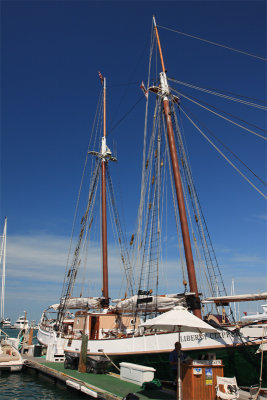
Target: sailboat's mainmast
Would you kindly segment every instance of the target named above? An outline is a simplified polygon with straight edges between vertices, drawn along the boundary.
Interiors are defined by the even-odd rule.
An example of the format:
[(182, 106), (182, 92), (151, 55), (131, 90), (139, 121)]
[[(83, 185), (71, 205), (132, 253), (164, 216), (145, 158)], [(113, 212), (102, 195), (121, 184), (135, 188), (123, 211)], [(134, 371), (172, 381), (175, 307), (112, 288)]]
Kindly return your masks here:
[(188, 226), (183, 191), (181, 178), (177, 154), (174, 134), (169, 103), (169, 98), (170, 92), (167, 80), (165, 67), (161, 47), (160, 40), (155, 19), (153, 16), (154, 27), (158, 45), (162, 68), (162, 72), (160, 74), (160, 89), (159, 93), (161, 94), (163, 104), (165, 120), (166, 120), (168, 140), (172, 165), (174, 179), (177, 199), (180, 219), (185, 254), (190, 290), (195, 293), (197, 301), (196, 307), (193, 313), (201, 319), (201, 314), (198, 290), (193, 257)]
[(103, 303), (104, 308), (107, 308), (109, 304), (108, 283), (108, 268), (107, 245), (107, 226), (106, 203), (106, 159), (105, 155), (107, 150), (106, 141), (106, 78), (103, 78), (103, 133), (101, 151), (102, 158), (101, 163), (101, 185), (102, 191), (101, 195), (102, 199), (102, 248), (103, 286), (102, 291), (103, 289), (104, 305)]

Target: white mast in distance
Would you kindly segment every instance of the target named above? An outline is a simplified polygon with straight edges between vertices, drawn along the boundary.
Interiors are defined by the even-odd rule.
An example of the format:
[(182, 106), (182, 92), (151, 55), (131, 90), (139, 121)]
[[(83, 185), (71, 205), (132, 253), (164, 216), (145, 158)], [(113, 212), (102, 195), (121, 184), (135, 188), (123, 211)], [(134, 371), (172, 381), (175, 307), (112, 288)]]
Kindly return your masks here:
[(1, 298), (0, 317), (0, 321), (4, 320), (4, 312), (5, 292), (5, 274), (6, 254), (6, 241), (7, 221), (7, 217), (5, 217), (5, 221), (4, 226), (3, 235), (1, 236), (2, 240), (0, 252), (0, 265), (2, 262), (2, 279), (1, 294)]

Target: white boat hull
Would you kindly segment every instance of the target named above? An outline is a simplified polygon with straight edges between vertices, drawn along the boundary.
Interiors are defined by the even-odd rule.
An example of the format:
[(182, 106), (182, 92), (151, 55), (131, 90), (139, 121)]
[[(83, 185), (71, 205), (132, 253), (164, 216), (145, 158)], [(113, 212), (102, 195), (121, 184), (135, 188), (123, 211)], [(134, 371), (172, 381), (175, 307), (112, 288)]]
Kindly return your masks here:
[[(97, 354), (104, 353), (109, 356), (139, 354), (164, 353), (172, 351), (175, 343), (178, 339), (178, 333), (161, 333), (148, 335), (116, 338), (112, 339), (88, 340), (88, 354)], [(190, 333), (181, 333), (181, 342), (183, 351), (192, 351), (201, 349), (209, 351), (218, 348), (229, 347), (247, 344), (260, 344), (262, 341), (263, 327), (246, 327), (241, 330), (241, 335), (236, 333), (232, 334), (225, 331), (221, 331), (217, 333), (194, 334)], [(51, 332), (45, 331), (40, 328), (37, 335), (38, 341), (42, 344), (46, 346), (50, 344), (57, 345), (65, 351), (76, 353), (80, 351), (81, 343), (81, 339), (55, 338), (55, 332)], [(267, 342), (265, 339), (263, 342)]]
[(21, 371), (23, 366), (23, 362), (1, 362), (0, 360), (0, 371), (1, 371), (5, 370), (3, 371), (17, 372)]
[(16, 329), (20, 330), (23, 329), (28, 329), (29, 327), (28, 322), (24, 323), (26, 324), (22, 323), (14, 323), (13, 327)]
[(0, 371), (5, 371), (16, 372), (21, 371), (24, 362), (21, 356), (21, 355), (15, 347), (7, 340), (8, 341), (4, 340), (0, 343)]

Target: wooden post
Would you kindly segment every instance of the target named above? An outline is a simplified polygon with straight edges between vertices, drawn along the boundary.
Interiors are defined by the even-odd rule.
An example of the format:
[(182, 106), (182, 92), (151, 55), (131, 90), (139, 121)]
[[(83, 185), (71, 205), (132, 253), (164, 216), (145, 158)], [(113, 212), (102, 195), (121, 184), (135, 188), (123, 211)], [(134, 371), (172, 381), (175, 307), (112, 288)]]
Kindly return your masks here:
[(86, 325), (88, 312), (88, 308), (87, 308), (85, 313), (83, 330), (82, 335), (82, 340), (80, 353), (79, 360), (78, 368), (78, 372), (86, 372), (86, 365), (87, 353), (88, 335), (85, 334), (86, 329)]
[(30, 330), (29, 334), (28, 345), (32, 345), (33, 335), (33, 327), (31, 327)]
[(82, 337), (82, 339), (80, 355), (79, 359), (78, 372), (86, 372), (86, 365), (87, 353), (88, 335), (85, 335), (83, 332)]

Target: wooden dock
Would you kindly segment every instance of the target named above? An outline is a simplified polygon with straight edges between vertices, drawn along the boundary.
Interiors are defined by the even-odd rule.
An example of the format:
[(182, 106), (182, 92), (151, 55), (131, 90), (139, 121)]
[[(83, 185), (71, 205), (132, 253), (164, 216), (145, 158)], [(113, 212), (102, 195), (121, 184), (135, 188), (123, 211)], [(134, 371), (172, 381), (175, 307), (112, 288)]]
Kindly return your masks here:
[(63, 363), (47, 362), (44, 358), (29, 357), (25, 357), (25, 367), (29, 370), (31, 370), (49, 377), (57, 383), (62, 383), (68, 387), (86, 394), (90, 398), (96, 398), (102, 400), (121, 400), (129, 393), (133, 393), (137, 395), (140, 400), (175, 400), (177, 396), (175, 391), (166, 389), (154, 390), (144, 390), (139, 386), (132, 383), (120, 380), (119, 375), (113, 374), (105, 374), (81, 373), (76, 370), (65, 369)]
[[(43, 357), (31, 357), (27, 356), (25, 359), (25, 368), (30, 371), (47, 376), (56, 383), (65, 385), (65, 387), (78, 391), (82, 394), (86, 395), (91, 399), (96, 398), (102, 400), (121, 400), (129, 393), (134, 393), (141, 400), (175, 400), (177, 397), (176, 391), (171, 389), (143, 390), (142, 387), (126, 381), (120, 380), (119, 375), (115, 374), (105, 374), (81, 373), (76, 370), (65, 369), (63, 363), (47, 362)], [(254, 400), (248, 392), (241, 390), (239, 396), (239, 400)], [(266, 400), (266, 397), (261, 396), (256, 400)], [(194, 400), (207, 400), (205, 399), (191, 399)]]

